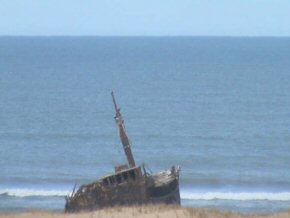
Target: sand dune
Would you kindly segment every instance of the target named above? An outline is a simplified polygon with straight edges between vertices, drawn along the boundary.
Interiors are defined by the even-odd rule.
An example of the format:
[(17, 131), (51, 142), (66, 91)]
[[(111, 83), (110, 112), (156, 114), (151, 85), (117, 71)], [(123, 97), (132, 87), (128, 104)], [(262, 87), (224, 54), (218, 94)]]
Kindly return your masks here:
[(145, 206), (123, 207), (116, 207), (97, 211), (91, 212), (87, 212), (72, 214), (68, 214), (59, 212), (43, 211), (32, 210), (24, 212), (18, 213), (4, 213), (0, 214), (0, 218), (40, 218), (38, 217), (45, 218), (142, 218), (206, 218), (246, 218), (250, 217), (257, 218), (290, 218), (290, 211), (286, 212), (273, 214), (263, 215), (243, 215), (238, 213), (228, 212), (223, 212), (211, 209), (202, 209), (184, 208), (175, 206), (157, 205), (149, 205)]

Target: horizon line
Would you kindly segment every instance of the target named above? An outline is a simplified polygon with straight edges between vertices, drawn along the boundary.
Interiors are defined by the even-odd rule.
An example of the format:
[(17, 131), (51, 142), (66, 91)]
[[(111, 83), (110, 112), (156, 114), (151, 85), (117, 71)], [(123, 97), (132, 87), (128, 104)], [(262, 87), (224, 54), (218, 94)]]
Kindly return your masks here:
[(18, 35), (10, 34), (12, 35), (7, 34), (5, 35), (0, 35), (0, 37), (101, 37), (120, 37), (118, 38), (125, 37), (141, 37), (155, 38), (162, 37), (169, 37), (167, 38), (173, 37), (171, 38), (178, 37), (185, 37), (183, 38), (190, 37), (213, 37), (220, 38), (224, 37), (233, 38), (289, 38), (290, 36), (286, 36), (268, 35), (92, 35), (66, 35), (52, 35), (54, 34), (48, 35), (32, 35), (28, 34)]

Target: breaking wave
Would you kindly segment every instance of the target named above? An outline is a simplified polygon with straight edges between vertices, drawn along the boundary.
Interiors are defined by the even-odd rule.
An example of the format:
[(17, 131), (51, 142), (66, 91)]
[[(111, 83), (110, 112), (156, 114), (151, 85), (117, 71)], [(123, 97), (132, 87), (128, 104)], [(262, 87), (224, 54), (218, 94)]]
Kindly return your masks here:
[[(290, 201), (290, 192), (279, 192), (275, 193), (267, 192), (185, 192), (181, 191), (181, 199), (188, 200), (236, 200), (241, 201), (260, 200), (283, 201)], [(71, 191), (65, 190), (52, 190), (54, 189), (49, 190), (25, 189), (0, 189), (0, 197), (6, 196), (17, 197), (64, 197), (71, 194)]]
[(25, 189), (0, 189), (0, 197), (3, 196), (22, 197), (59, 197), (63, 197), (69, 195), (70, 193), (69, 191), (59, 190), (43, 190)]
[(261, 200), (282, 201), (290, 201), (290, 192), (266, 193), (268, 192), (242, 192), (238, 193), (232, 192), (207, 192), (203, 193), (187, 192), (181, 192), (181, 198), (187, 200), (235, 200), (240, 201)]

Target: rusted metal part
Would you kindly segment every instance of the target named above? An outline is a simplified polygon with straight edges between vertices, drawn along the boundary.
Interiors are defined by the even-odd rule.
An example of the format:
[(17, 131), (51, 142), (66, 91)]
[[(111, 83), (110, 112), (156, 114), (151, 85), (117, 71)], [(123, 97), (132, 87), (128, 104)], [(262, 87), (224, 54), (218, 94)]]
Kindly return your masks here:
[(116, 110), (116, 115), (115, 117), (116, 123), (119, 129), (120, 136), (129, 165), (122, 165), (115, 167), (115, 173), (88, 184), (80, 186), (77, 191), (74, 190), (71, 195), (66, 197), (65, 212), (75, 212), (93, 210), (119, 205), (126, 205), (154, 203), (180, 204), (179, 179), (180, 168), (172, 166), (170, 170), (160, 172), (156, 174), (150, 174), (146, 171), (145, 167), (137, 166), (135, 164), (131, 149), (131, 145), (125, 129), (124, 122), (121, 115), (120, 110), (117, 106), (113, 92), (112, 93), (113, 102)]
[(131, 150), (131, 146), (130, 141), (125, 128), (124, 121), (120, 112), (120, 108), (118, 108), (113, 92), (111, 92), (112, 98), (116, 113), (115, 118), (116, 123), (118, 128), (121, 141), (122, 142), (125, 153), (130, 167), (135, 167), (135, 161)]

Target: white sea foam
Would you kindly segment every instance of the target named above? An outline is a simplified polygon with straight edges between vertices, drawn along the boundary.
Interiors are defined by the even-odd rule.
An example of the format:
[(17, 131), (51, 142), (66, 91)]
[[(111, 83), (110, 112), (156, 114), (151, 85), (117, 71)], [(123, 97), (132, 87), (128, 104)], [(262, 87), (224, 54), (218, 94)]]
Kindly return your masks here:
[(181, 192), (181, 197), (182, 199), (191, 200), (213, 200), (217, 199), (222, 200), (237, 200), (241, 201), (260, 200), (283, 201), (290, 201), (290, 192), (280, 192), (276, 193), (260, 192), (242, 192), (238, 193), (232, 192), (207, 192), (203, 193), (189, 192)]
[[(195, 192), (181, 192), (181, 199), (188, 200), (216, 200), (214, 199), (223, 200), (237, 200), (241, 201), (258, 200), (285, 201), (290, 201), (290, 192), (279, 192), (275, 193), (267, 192), (199, 192), (201, 193)], [(63, 197), (71, 194), (71, 192), (67, 190), (55, 190), (27, 189), (0, 189), (0, 196), (3, 195), (18, 197), (31, 197), (35, 196), (46, 197), (51, 197), (56, 196)]]
[(45, 197), (45, 196), (49, 197), (49, 196), (53, 197), (54, 196), (66, 196), (70, 194), (70, 192), (69, 191), (61, 190), (44, 190), (26, 189), (0, 189), (0, 195), (4, 195), (18, 197), (26, 197), (41, 196)]

